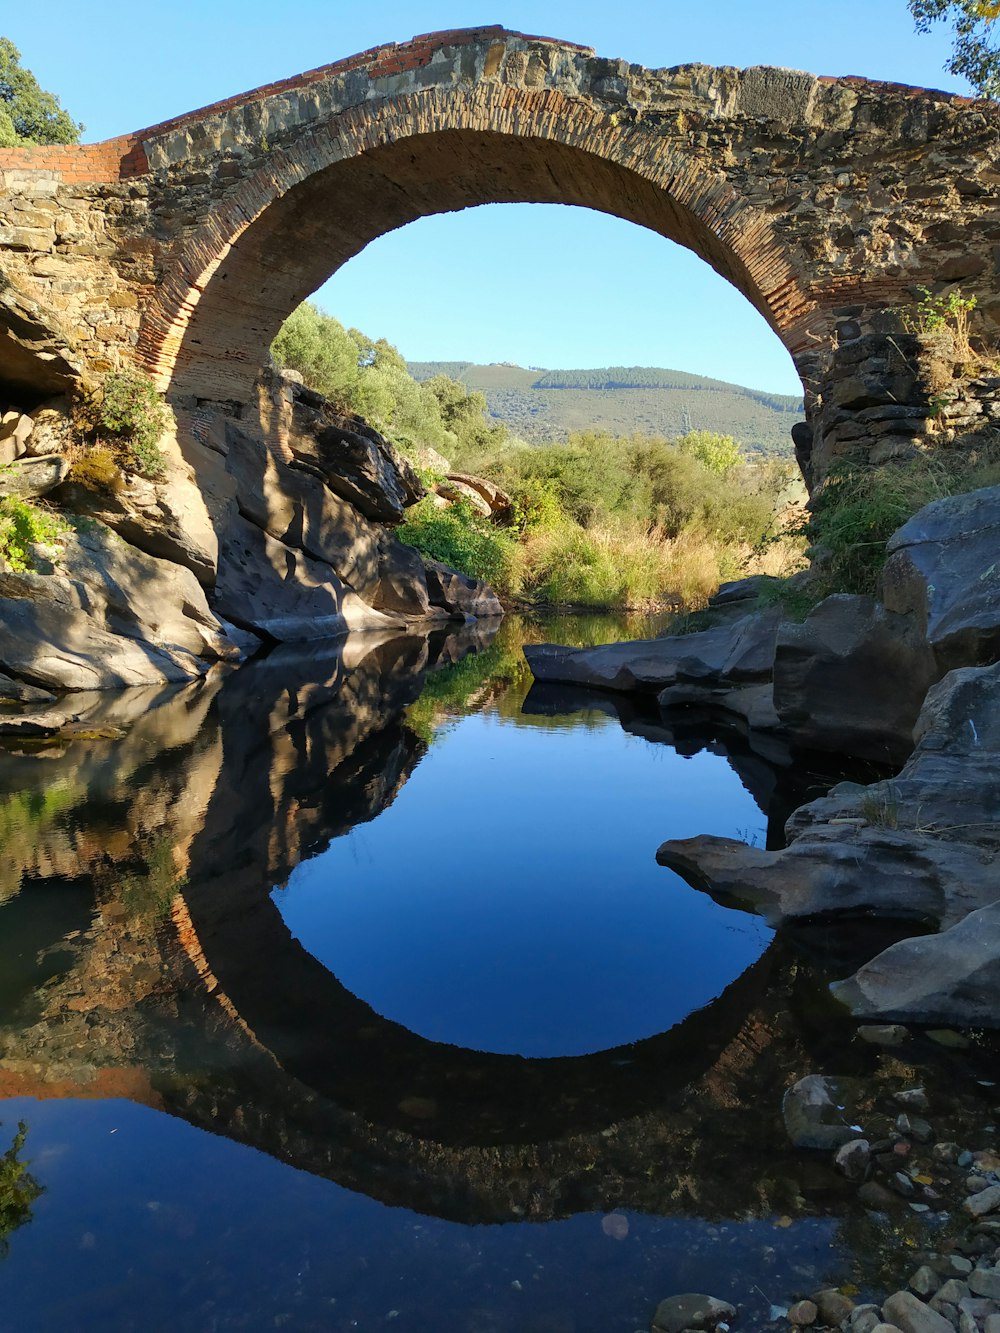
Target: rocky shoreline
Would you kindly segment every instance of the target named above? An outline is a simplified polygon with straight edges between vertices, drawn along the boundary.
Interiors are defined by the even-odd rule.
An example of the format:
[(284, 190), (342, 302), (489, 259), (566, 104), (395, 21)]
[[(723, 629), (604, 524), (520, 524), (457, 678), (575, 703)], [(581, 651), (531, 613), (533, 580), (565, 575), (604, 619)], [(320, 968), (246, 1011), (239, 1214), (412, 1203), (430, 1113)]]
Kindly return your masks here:
[[(787, 1136), (797, 1147), (826, 1155), (853, 1190), (864, 1213), (887, 1228), (913, 1224), (904, 1241), (912, 1247), (912, 1266), (898, 1274), (900, 1285), (880, 1299), (864, 1299), (856, 1284), (803, 1291), (790, 1306), (772, 1305), (765, 1328), (813, 1328), (853, 1333), (996, 1333), (1000, 1328), (1000, 1153), (997, 1124), (955, 1125), (944, 1107), (935, 1106), (922, 1086), (901, 1086), (888, 1096), (874, 1097), (861, 1079), (807, 1075), (785, 1091), (782, 1110)], [(686, 1293), (661, 1300), (652, 1322), (653, 1333), (757, 1327), (741, 1321), (739, 1306), (701, 1293)], [(887, 1059), (900, 1059), (912, 1034), (902, 1025), (867, 1025), (858, 1029), (859, 1039), (884, 1049)], [(943, 1043), (961, 1043), (962, 1037), (951, 1030), (934, 1034)]]

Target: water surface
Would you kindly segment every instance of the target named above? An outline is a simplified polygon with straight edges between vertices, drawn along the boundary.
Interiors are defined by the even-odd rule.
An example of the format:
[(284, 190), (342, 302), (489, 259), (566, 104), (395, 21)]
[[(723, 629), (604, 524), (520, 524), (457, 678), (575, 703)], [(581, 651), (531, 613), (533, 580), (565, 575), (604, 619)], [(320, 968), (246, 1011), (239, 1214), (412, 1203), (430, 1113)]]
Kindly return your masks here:
[[(406, 639), (349, 641), (342, 651), (275, 652), (265, 660), (187, 688), (79, 699), (85, 714), (121, 725), (123, 737), (0, 755), (0, 1155), (23, 1119), (27, 1142), (0, 1167), (0, 1330), (436, 1329), (632, 1333), (667, 1294), (702, 1289), (743, 1303), (745, 1326), (822, 1282), (871, 1282), (885, 1245), (852, 1215), (842, 1180), (788, 1146), (779, 1120), (782, 1087), (808, 1071), (885, 1073), (826, 1001), (822, 960), (860, 946), (852, 936), (776, 938), (753, 916), (721, 907), (654, 863), (662, 840), (706, 831), (774, 843), (787, 810), (828, 781), (805, 757), (761, 753), (705, 715), (666, 716), (626, 698), (533, 690), (519, 650), (523, 637), (584, 641), (649, 630), (591, 619)], [(925, 1079), (956, 1084), (956, 1068), (930, 1060)]]

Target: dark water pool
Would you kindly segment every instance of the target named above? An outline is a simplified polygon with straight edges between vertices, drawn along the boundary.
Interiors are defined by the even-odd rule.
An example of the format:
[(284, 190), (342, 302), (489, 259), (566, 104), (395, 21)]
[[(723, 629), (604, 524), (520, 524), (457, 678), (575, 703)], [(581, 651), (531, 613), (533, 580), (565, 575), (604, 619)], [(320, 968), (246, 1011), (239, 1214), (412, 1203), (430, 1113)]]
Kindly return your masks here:
[[(0, 757), (0, 1155), (24, 1122), (25, 1142), (0, 1163), (0, 1333), (66, 1330), (549, 1330), (568, 1333), (644, 1329), (663, 1296), (698, 1289), (740, 1302), (746, 1327), (766, 1327), (771, 1310), (824, 1282), (872, 1282), (875, 1244), (832, 1171), (789, 1148), (780, 1123), (781, 1090), (798, 1076), (828, 1069), (882, 1076), (878, 1053), (861, 1049), (827, 999), (816, 939), (781, 940), (750, 915), (720, 906), (654, 863), (662, 840), (703, 831), (773, 843), (787, 810), (829, 781), (800, 756), (760, 753), (704, 716), (665, 717), (621, 699), (533, 690), (519, 648), (524, 639), (596, 640), (643, 633), (647, 626), (593, 620), (548, 626), (509, 621), (494, 639), (480, 632), (347, 644), (343, 652), (283, 653), (191, 688), (80, 701), (96, 722), (117, 722), (122, 737)], [(948, 1065), (920, 1076), (955, 1079)]]

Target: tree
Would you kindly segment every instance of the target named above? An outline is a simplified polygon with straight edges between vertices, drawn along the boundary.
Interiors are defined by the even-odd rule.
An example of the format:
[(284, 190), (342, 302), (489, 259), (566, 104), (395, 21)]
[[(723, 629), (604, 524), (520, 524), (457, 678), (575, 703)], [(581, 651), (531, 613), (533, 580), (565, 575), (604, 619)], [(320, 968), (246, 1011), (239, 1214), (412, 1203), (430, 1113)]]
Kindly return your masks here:
[(677, 441), (678, 448), (684, 453), (695, 457), (706, 468), (717, 475), (724, 476), (744, 461), (738, 445), (731, 436), (697, 430), (689, 432)]
[(945, 66), (948, 71), (967, 79), (977, 92), (986, 98), (1000, 99), (1000, 51), (997, 47), (995, 23), (1000, 14), (1000, 0), (908, 0), (908, 7), (919, 32), (926, 33), (934, 22), (946, 20), (952, 24), (955, 34), (951, 57)]
[(77, 143), (84, 126), (73, 121), (54, 94), (42, 90), (33, 74), (20, 66), (20, 52), (8, 38), (0, 37), (0, 148), (34, 144), (60, 144)]

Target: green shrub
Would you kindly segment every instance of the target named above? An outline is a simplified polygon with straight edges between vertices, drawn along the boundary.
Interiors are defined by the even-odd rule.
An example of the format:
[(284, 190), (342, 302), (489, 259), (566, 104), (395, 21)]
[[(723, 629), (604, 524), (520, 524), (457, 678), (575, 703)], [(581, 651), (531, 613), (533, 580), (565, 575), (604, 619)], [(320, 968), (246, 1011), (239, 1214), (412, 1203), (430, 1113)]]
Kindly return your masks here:
[(77, 415), (85, 435), (96, 445), (111, 453), (114, 460), (146, 477), (153, 478), (163, 475), (167, 463), (158, 443), (168, 422), (166, 407), (152, 379), (136, 370), (122, 370), (108, 373), (102, 382), (79, 407)]
[(25, 572), (33, 568), (35, 564), (31, 549), (35, 544), (58, 544), (68, 525), (50, 512), (29, 501), (14, 496), (0, 497), (0, 562), (15, 572)]
[(997, 482), (1000, 477), (1000, 446), (969, 453), (941, 450), (927, 457), (875, 467), (842, 464), (832, 469), (812, 501), (813, 511), (803, 530), (811, 543), (810, 554), (819, 558), (818, 586), (825, 592), (847, 592), (876, 595), (887, 554), (885, 545), (893, 533), (925, 505), (933, 500)]
[(436, 508), (430, 496), (408, 510), (407, 520), (396, 530), (400, 539), (416, 548), (431, 559), (445, 564), (468, 575), (485, 580), (503, 595), (514, 595), (518, 590), (517, 567), (517, 543), (509, 531), (492, 526), (488, 520), (476, 514), (466, 502), (460, 501), (445, 509)]

